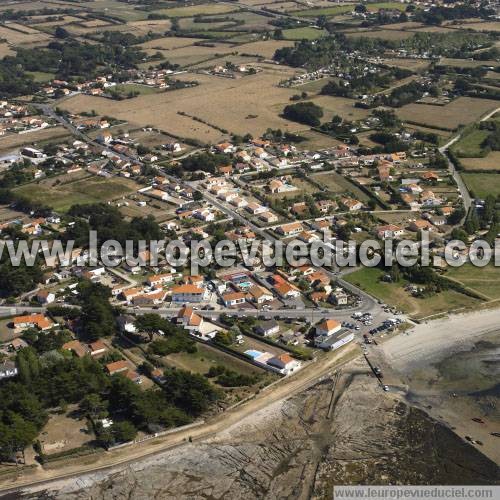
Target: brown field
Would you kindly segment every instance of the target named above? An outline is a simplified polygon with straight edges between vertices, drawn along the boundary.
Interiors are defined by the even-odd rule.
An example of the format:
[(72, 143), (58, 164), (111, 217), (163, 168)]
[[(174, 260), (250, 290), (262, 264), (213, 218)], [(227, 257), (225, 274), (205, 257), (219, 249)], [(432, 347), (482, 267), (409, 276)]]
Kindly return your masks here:
[(500, 21), (493, 21), (491, 22), (474, 22), (461, 24), (460, 27), (466, 29), (471, 29), (477, 31), (495, 31), (500, 32)]
[(323, 121), (330, 121), (333, 116), (337, 114), (347, 119), (354, 120), (363, 119), (370, 115), (371, 111), (369, 110), (354, 107), (355, 101), (348, 98), (328, 96), (322, 96), (314, 97), (314, 103), (322, 107), (324, 111)]
[(256, 59), (242, 56), (224, 55), (225, 56), (214, 58), (206, 59), (200, 63), (192, 64), (192, 65), (188, 63), (188, 66), (193, 70), (202, 68), (207, 69), (212, 69), (215, 65), (220, 65), (225, 66), (226, 62), (230, 62), (235, 65), (242, 64), (246, 64), (256, 62)]
[(141, 96), (131, 100), (120, 102), (102, 98), (80, 95), (66, 100), (61, 106), (72, 112), (79, 112), (88, 109), (95, 109), (99, 115), (105, 114), (142, 126), (149, 124), (179, 136), (197, 139), (206, 143), (213, 142), (221, 138), (222, 134), (211, 127), (176, 114), (180, 110), (232, 132), (240, 134), (250, 133), (255, 136), (262, 134), (268, 127), (279, 128), (293, 132), (305, 128), (301, 125), (283, 119), (278, 116), (295, 90), (277, 87), (277, 83), (282, 79), (282, 75), (264, 72), (234, 80), (199, 74), (182, 74), (183, 79), (199, 81), (200, 85), (195, 88), (190, 88), (146, 96)]
[(492, 71), (488, 71), (485, 77), (487, 79), (496, 80), (500, 80), (500, 73)]
[(49, 178), (23, 185), (15, 190), (33, 200), (49, 206), (58, 211), (65, 212), (73, 205), (78, 204), (87, 204), (110, 201), (121, 198), (138, 189), (139, 185), (135, 181), (121, 177), (106, 178), (92, 175), (82, 178), (75, 176), (67, 175), (55, 178)]
[(179, 64), (180, 66), (184, 66), (196, 64), (211, 58), (215, 58), (219, 56), (228, 55), (232, 52), (231, 47), (224, 46), (208, 47), (191, 45), (191, 46), (182, 47), (170, 50), (165, 54), (167, 59), (173, 64)]
[(292, 47), (295, 43), (290, 41), (266, 40), (268, 41), (258, 41), (240, 45), (236, 49), (240, 54), (244, 53), (247, 54), (258, 55), (270, 59), (272, 58), (276, 50), (285, 47)]
[(53, 21), (46, 21), (47, 16), (31, 16), (29, 21), (33, 21), (37, 27), (41, 27), (62, 26), (70, 23), (75, 22), (81, 21), (81, 19), (77, 17), (69, 15), (64, 15), (61, 20)]
[(5, 26), (0, 26), (0, 38), (6, 40), (10, 44), (14, 46), (24, 45), (29, 44), (43, 44), (47, 42), (52, 38), (50, 35), (34, 30), (31, 32), (24, 32), (16, 31)]
[[(287, 1), (281, 2), (274, 2), (271, 7), (274, 10), (282, 12), (291, 12), (300, 10), (304, 8), (303, 6), (295, 2)], [(255, 6), (262, 7), (269, 7), (269, 4), (262, 4), (262, 0), (256, 0), (260, 3)], [(252, 0), (248, 1), (243, 2), (248, 5), (252, 5)]]
[(167, 37), (163, 38), (152, 40), (136, 46), (142, 49), (165, 50), (165, 51), (183, 47), (193, 46), (197, 42), (203, 41), (202, 39), (198, 38)]
[(298, 150), (312, 150), (323, 149), (336, 146), (342, 143), (336, 139), (324, 134), (311, 130), (303, 130), (305, 131), (300, 131), (300, 135), (306, 138), (307, 140), (296, 145)]
[[(85, 419), (77, 420), (66, 415), (52, 414), (41, 433), (40, 441), (46, 454), (50, 456), (51, 453), (56, 453), (67, 450), (80, 447), (93, 439), (93, 434), (88, 433)], [(72, 406), (72, 411), (76, 408)]]
[[(13, 2), (9, 2), (5, 1), (0, 4), (0, 11), (12, 9), (18, 11), (33, 10), (37, 10), (47, 8), (47, 0), (26, 0), (28, 1)], [(53, 9), (60, 8), (71, 8), (75, 9), (75, 3), (54, 0), (50, 2)]]
[(376, 38), (380, 39), (394, 41), (403, 40), (413, 37), (414, 33), (410, 31), (405, 31), (387, 30), (383, 29), (381, 30), (359, 31), (355, 33), (351, 33), (347, 34), (347, 38)]
[(460, 160), (466, 170), (470, 171), (479, 170), (500, 170), (500, 151), (491, 151), (486, 157), (482, 158), (461, 158)]
[(465, 97), (461, 97), (444, 106), (437, 106), (413, 103), (402, 107), (397, 110), (397, 115), (403, 120), (411, 121), (425, 126), (445, 128), (452, 130), (456, 129), (459, 125), (471, 123), (476, 121), (491, 110), (498, 108), (498, 101)]
[(90, 28), (107, 26), (111, 23), (110, 22), (99, 19), (91, 19), (93, 20), (84, 21), (80, 23), (83, 27)]
[(67, 130), (61, 126), (57, 126), (23, 134), (13, 134), (4, 136), (0, 138), (0, 152), (4, 153), (23, 146), (30, 144), (32, 145), (43, 140), (60, 138), (69, 135)]
[(479, 61), (462, 59), (442, 58), (439, 62), (439, 64), (449, 66), (458, 67), (473, 68), (483, 66), (498, 66), (500, 62), (496, 61)]
[(430, 61), (426, 60), (418, 59), (392, 58), (391, 58), (381, 60), (383, 63), (388, 65), (402, 68), (407, 69), (414, 71), (419, 71), (425, 69), (430, 65)]
[(393, 29), (394, 30), (412, 30), (424, 27), (425, 26), (421, 23), (417, 22), (408, 22), (404, 23), (393, 23), (395, 24), (384, 25), (384, 29), (389, 30)]
[(10, 48), (7, 43), (0, 43), (0, 58), (3, 58), (8, 55), (14, 55), (15, 53), (15, 51)]
[(414, 31), (412, 32), (431, 33), (451, 33), (451, 32), (450, 28), (439, 26), (427, 26), (420, 28), (411, 31)]
[(103, 31), (120, 32), (124, 32), (133, 34), (136, 36), (143, 36), (150, 32), (157, 33), (163, 33), (169, 30), (171, 25), (170, 20), (140, 20), (136, 21), (131, 21), (125, 24), (114, 24), (108, 23), (100, 25), (93, 25), (87, 26), (91, 21), (82, 25), (83, 23), (67, 25), (66, 28), (73, 34), (78, 35), (99, 34)]

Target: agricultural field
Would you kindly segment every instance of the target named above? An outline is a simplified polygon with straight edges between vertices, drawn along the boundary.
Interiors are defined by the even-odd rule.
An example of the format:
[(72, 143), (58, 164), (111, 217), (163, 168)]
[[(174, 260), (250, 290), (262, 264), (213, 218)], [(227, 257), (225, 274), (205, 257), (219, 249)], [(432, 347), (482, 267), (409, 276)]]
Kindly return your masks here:
[(317, 132), (313, 130), (305, 130), (300, 132), (300, 136), (305, 138), (305, 141), (297, 144), (296, 146), (298, 150), (310, 150), (323, 149), (337, 146), (342, 142), (328, 135)]
[(7, 43), (0, 43), (0, 59), (2, 59), (6, 56), (15, 54), (15, 51), (11, 49)]
[(490, 66), (497, 67), (500, 63), (497, 61), (484, 61), (463, 59), (445, 58), (440, 58), (439, 64), (447, 66), (455, 67), (472, 68), (484, 66)]
[[(117, 102), (109, 99), (79, 95), (66, 100), (60, 105), (71, 112), (79, 112), (94, 108), (99, 115), (112, 116), (138, 126), (151, 125), (174, 135), (196, 139), (205, 143), (212, 143), (222, 138), (221, 132), (207, 125), (177, 114), (181, 111), (234, 133), (243, 134), (250, 133), (255, 136), (260, 135), (269, 127), (295, 132), (305, 128), (304, 126), (281, 118), (279, 114), (295, 91), (277, 86), (283, 75), (263, 72), (241, 78), (236, 86), (235, 80), (200, 74), (184, 74), (182, 79), (199, 81), (199, 86)], [(267, 89), (263, 94), (262, 89)]]
[(447, 290), (426, 298), (415, 298), (405, 291), (404, 287), (407, 283), (404, 279), (397, 283), (387, 283), (380, 280), (383, 275), (383, 271), (377, 268), (363, 268), (346, 276), (346, 280), (381, 300), (387, 303), (395, 306), (399, 309), (417, 319), (424, 318), (429, 316), (463, 308), (473, 308), (482, 301), (465, 295), (452, 290)]
[(321, 15), (327, 16), (334, 16), (350, 12), (354, 9), (355, 4), (343, 4), (330, 7), (309, 9), (307, 10), (302, 10), (293, 14), (299, 17), (317, 17)]
[(429, 105), (412, 103), (396, 110), (397, 114), (402, 120), (433, 128), (439, 128), (451, 130), (455, 130), (461, 125), (465, 125), (479, 120), (482, 116), (498, 107), (498, 101), (486, 99), (480, 99), (468, 97), (461, 97), (444, 106)]
[(410, 31), (401, 31), (390, 29), (381, 29), (377, 30), (363, 31), (358, 31), (354, 33), (348, 33), (346, 36), (349, 38), (373, 38), (385, 40), (394, 41), (405, 40), (414, 36), (414, 33)]
[(155, 39), (136, 46), (142, 50), (151, 50), (158, 51), (156, 50), (167, 51), (178, 48), (194, 46), (195, 43), (204, 41), (200, 38), (164, 37), (166, 38)]
[[(28, 45), (33, 46), (43, 45), (50, 41), (52, 37), (45, 33), (31, 29), (27, 29), (22, 25), (22, 31), (9, 28), (5, 25), (1, 25), (0, 28), (0, 39), (6, 40), (9, 45), (16, 46), (24, 46)], [(12, 24), (8, 26), (13, 26)]]
[(461, 28), (466, 29), (470, 29), (476, 31), (493, 31), (500, 32), (500, 21), (484, 21), (482, 22), (466, 22), (458, 25)]
[(339, 115), (348, 120), (357, 120), (365, 118), (369, 116), (371, 112), (370, 110), (354, 107), (355, 101), (348, 98), (322, 95), (317, 97), (314, 97), (313, 102), (324, 109), (324, 114), (323, 121), (330, 121), (334, 115)]
[(6, 153), (10, 152), (16, 148), (23, 146), (31, 145), (36, 147), (37, 143), (50, 139), (55, 139), (69, 136), (68, 132), (63, 126), (57, 126), (34, 131), (23, 134), (10, 134), (0, 137), (0, 153)]
[(287, 41), (269, 40), (263, 41), (259, 40), (254, 42), (243, 44), (238, 46), (232, 50), (237, 50), (239, 54), (244, 54), (255, 55), (263, 57), (267, 59), (272, 59), (276, 50), (280, 49), (284, 47), (290, 47), (294, 45), (292, 41)]
[(488, 130), (482, 130), (474, 126), (470, 131), (463, 135), (460, 140), (451, 147), (454, 153), (461, 157), (480, 157), (483, 151), (482, 144), (489, 135)]
[(165, 15), (171, 18), (175, 18), (190, 17), (198, 15), (216, 15), (225, 14), (239, 10), (237, 5), (233, 6), (225, 4), (210, 3), (212, 4), (202, 4), (183, 7), (178, 7), (156, 10), (153, 13)]
[(500, 175), (493, 173), (479, 173), (463, 172), (461, 175), (467, 187), (472, 193), (474, 197), (483, 198), (490, 194), (494, 196), (500, 196)]
[(25, 196), (32, 200), (51, 207), (55, 210), (62, 212), (67, 211), (72, 205), (79, 204), (87, 204), (112, 200), (123, 196), (140, 188), (134, 181), (122, 177), (107, 178), (95, 176), (90, 176), (83, 179), (78, 179), (74, 181), (61, 182), (61, 178), (52, 178), (28, 184), (16, 189), (16, 192)]
[(417, 72), (427, 69), (430, 65), (430, 62), (427, 60), (418, 59), (390, 58), (382, 59), (382, 62), (387, 65), (411, 70)]
[(135, 9), (135, 5), (115, 0), (100, 0), (88, 3), (88, 8), (92, 11), (104, 14), (105, 15), (109, 14), (126, 22), (131, 21), (146, 20), (149, 12)]
[(493, 151), (484, 157), (472, 158), (461, 158), (460, 161), (464, 167), (468, 171), (481, 170), (485, 170), (500, 171), (500, 151)]
[(300, 28), (295, 28), (287, 29), (283, 30), (283, 35), (286, 40), (316, 40), (328, 34), (325, 30), (309, 27), (302, 27)]
[(138, 93), (140, 95), (148, 95), (160, 93), (161, 89), (140, 84), (119, 84), (111, 88), (118, 93), (126, 96), (130, 92)]

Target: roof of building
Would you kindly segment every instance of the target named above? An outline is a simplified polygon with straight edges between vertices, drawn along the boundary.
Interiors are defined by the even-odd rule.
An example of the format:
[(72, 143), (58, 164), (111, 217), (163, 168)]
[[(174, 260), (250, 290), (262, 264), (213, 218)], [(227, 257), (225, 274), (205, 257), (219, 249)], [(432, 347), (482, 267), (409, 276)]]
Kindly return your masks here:
[(330, 331), (337, 328), (341, 326), (341, 323), (333, 319), (324, 319), (318, 326), (317, 324), (317, 328), (328, 331)]

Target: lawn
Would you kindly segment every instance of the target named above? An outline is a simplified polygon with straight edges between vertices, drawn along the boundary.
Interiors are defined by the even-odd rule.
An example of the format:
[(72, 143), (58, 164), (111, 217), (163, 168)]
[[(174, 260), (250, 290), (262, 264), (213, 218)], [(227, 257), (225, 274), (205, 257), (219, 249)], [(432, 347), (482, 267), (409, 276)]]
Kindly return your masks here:
[(496, 267), (491, 265), (480, 268), (468, 263), (463, 266), (455, 268), (451, 267), (447, 269), (446, 276), (461, 282), (465, 286), (484, 295), (485, 295), (493, 300), (500, 299), (500, 267)]
[(210, 368), (217, 365), (221, 365), (236, 372), (248, 375), (253, 375), (266, 373), (263, 370), (235, 357), (224, 353), (213, 347), (198, 343), (196, 352), (191, 354), (184, 352), (171, 354), (164, 358), (167, 364), (174, 367), (190, 371), (194, 373), (198, 373), (203, 375), (207, 373)]
[(91, 176), (86, 178), (70, 182), (57, 184), (57, 179), (53, 178), (38, 182), (28, 184), (17, 189), (16, 192), (22, 194), (30, 199), (51, 207), (56, 211), (65, 212), (73, 205), (78, 204), (88, 204), (109, 201), (123, 196), (137, 189), (138, 185), (133, 181), (123, 178), (107, 178), (95, 176)]
[(500, 195), (500, 175), (493, 173), (474, 173), (466, 172), (462, 173), (462, 177), (468, 188), (472, 192), (474, 197), (485, 198), (489, 193), (496, 197)]
[(286, 40), (315, 40), (324, 36), (328, 33), (323, 30), (310, 27), (305, 27), (301, 28), (295, 28), (283, 30), (283, 35)]
[(377, 298), (390, 305), (393, 305), (416, 318), (423, 318), (432, 315), (467, 307), (472, 307), (480, 301), (459, 293), (452, 290), (448, 290), (434, 295), (434, 296), (422, 299), (413, 297), (403, 289), (408, 281), (402, 280), (398, 283), (386, 283), (378, 280), (383, 276), (383, 271), (377, 268), (363, 268), (346, 276), (347, 281), (359, 287)]

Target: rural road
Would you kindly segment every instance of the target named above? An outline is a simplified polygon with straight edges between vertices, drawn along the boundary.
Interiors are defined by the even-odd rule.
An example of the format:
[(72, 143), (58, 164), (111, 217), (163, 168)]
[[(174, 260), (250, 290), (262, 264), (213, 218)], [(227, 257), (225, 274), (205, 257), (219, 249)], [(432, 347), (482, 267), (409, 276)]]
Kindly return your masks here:
[[(452, 161), (447, 153), (450, 147), (457, 142), (462, 138), (463, 132), (460, 133), (446, 143), (446, 144), (439, 148), (439, 151), (446, 156), (448, 163), (449, 169), (457, 185), (463, 200), (466, 215), (468, 213), (472, 205), (472, 199), (470, 195), (469, 191), (456, 167)], [(500, 112), (500, 106), (481, 118), (480, 122), (483, 122), (489, 119), (498, 112)]]

